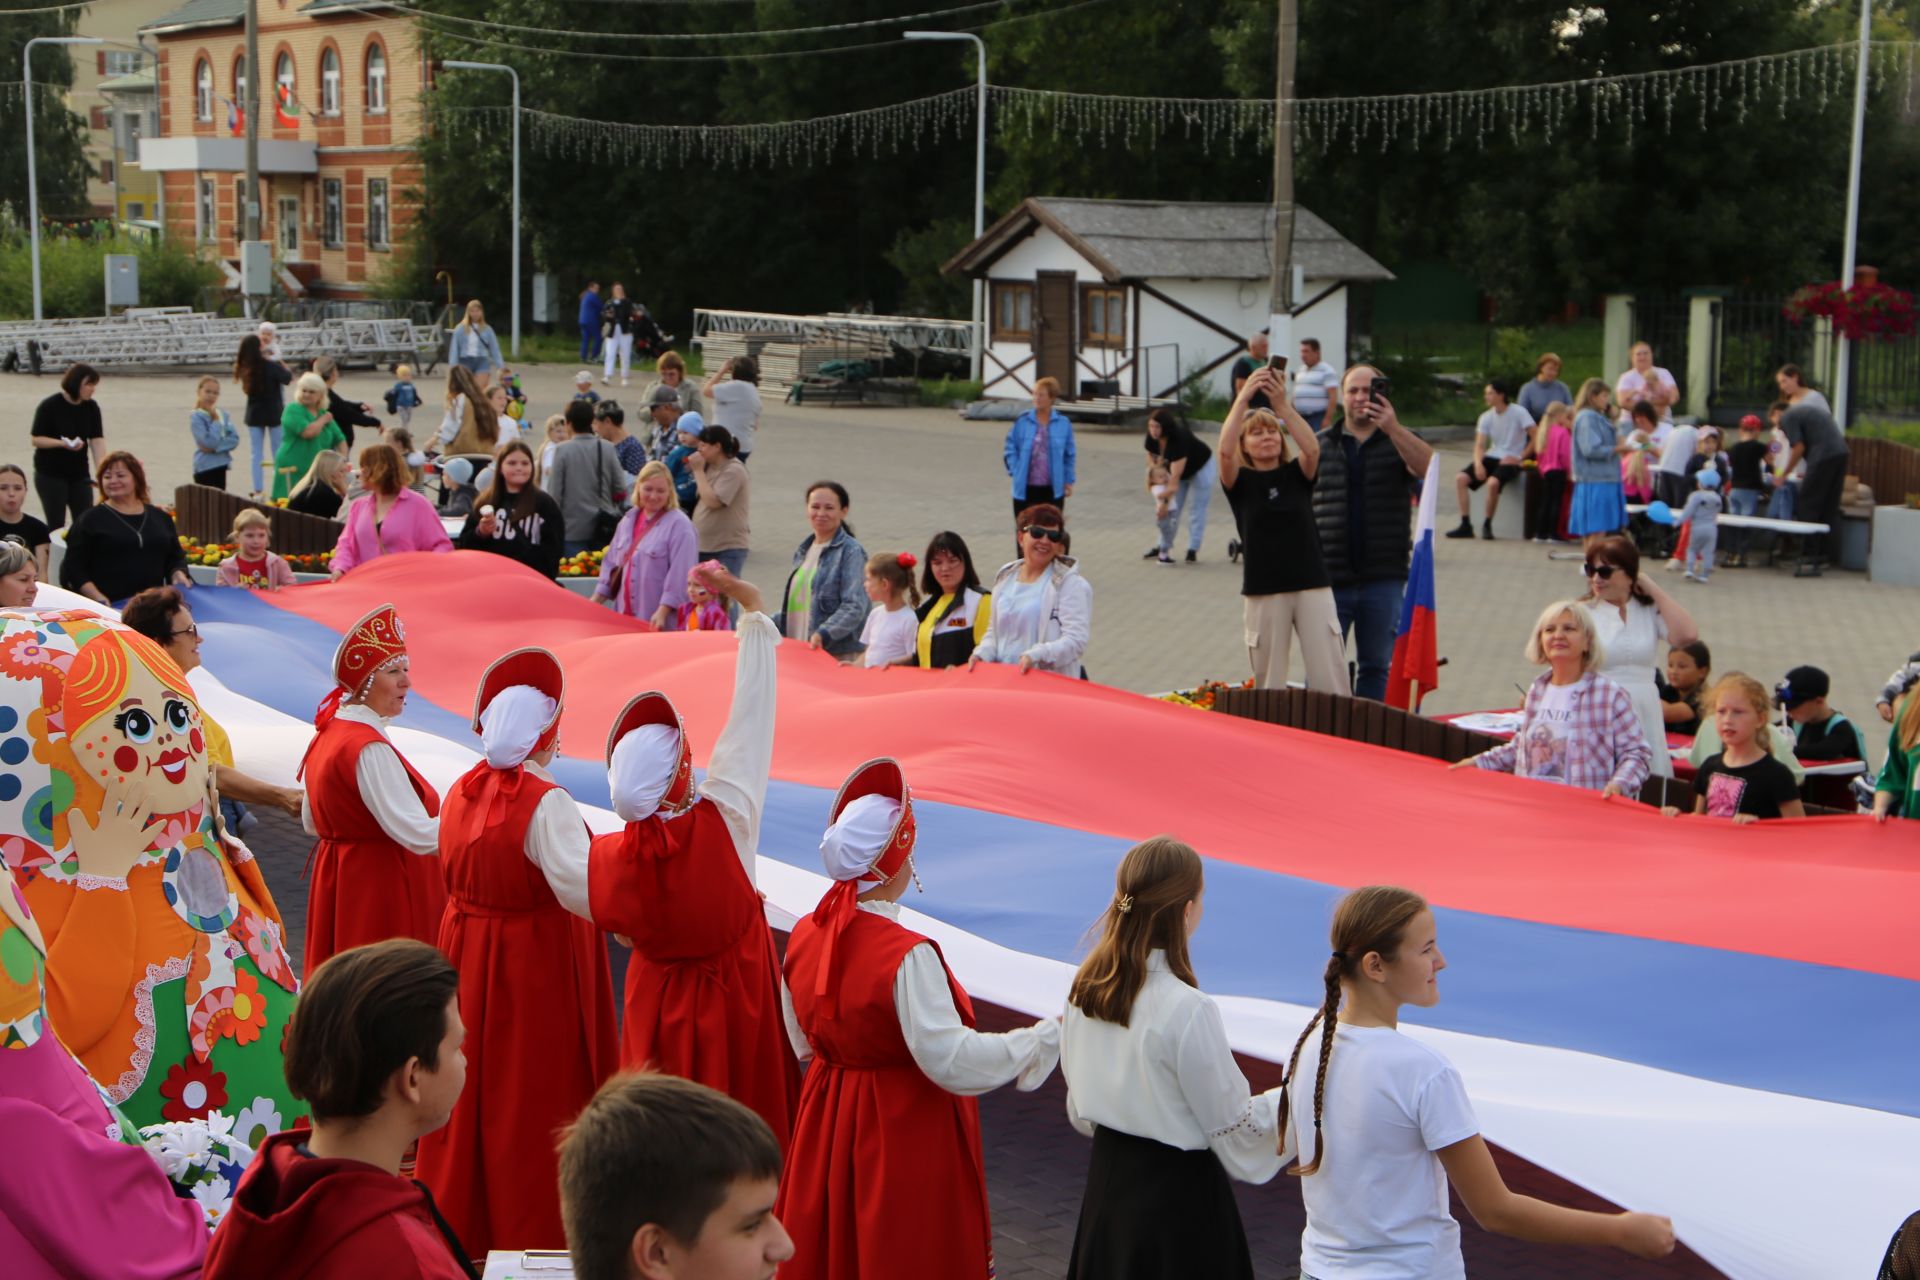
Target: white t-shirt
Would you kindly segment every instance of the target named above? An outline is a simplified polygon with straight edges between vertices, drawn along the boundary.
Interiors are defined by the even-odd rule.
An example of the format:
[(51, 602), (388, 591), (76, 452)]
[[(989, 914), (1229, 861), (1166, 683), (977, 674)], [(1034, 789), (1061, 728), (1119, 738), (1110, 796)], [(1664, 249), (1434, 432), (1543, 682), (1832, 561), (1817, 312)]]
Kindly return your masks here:
[(1328, 408), (1332, 389), (1338, 386), (1339, 374), (1324, 360), (1310, 367), (1302, 367), (1295, 373), (1293, 399), (1296, 410), (1304, 415), (1323, 411)]
[(888, 666), (915, 655), (918, 630), (918, 618), (913, 610), (905, 606), (891, 610), (882, 605), (875, 605), (866, 618), (860, 641), (866, 648), (864, 665), (868, 667)]
[[(1301, 1179), (1307, 1217), (1300, 1262), (1303, 1273), (1342, 1280), (1465, 1280), (1459, 1228), (1449, 1211), (1448, 1180), (1435, 1152), (1481, 1132), (1457, 1070), (1439, 1053), (1389, 1027), (1356, 1028), (1338, 1024), (1324, 1092), (1322, 1123), (1327, 1152), (1317, 1172)], [(1302, 1164), (1310, 1162), (1315, 1152), (1311, 1087), (1293, 1096), (1284, 1141), (1297, 1146)], [(1306, 1041), (1295, 1079), (1305, 1083), (1317, 1078), (1321, 1037), (1317, 1029)]]
[(1564, 783), (1567, 775), (1566, 764), (1567, 744), (1574, 707), (1576, 684), (1560, 686), (1549, 683), (1536, 707), (1534, 716), (1522, 730), (1516, 746), (1516, 775), (1540, 780)]
[(1664, 443), (1657, 470), (1667, 474), (1685, 475), (1687, 461), (1697, 452), (1698, 432), (1696, 426), (1682, 425), (1673, 428)]
[(1490, 408), (1484, 411), (1478, 420), (1477, 432), (1489, 440), (1488, 456), (1494, 460), (1511, 459), (1517, 461), (1526, 453), (1529, 432), (1536, 425), (1532, 415), (1516, 403), (1510, 403), (1503, 411), (1496, 411)]
[(762, 403), (758, 389), (755, 384), (729, 379), (715, 385), (712, 395), (714, 404), (713, 423), (729, 430), (738, 442), (740, 454), (752, 453), (758, 421), (761, 415)]

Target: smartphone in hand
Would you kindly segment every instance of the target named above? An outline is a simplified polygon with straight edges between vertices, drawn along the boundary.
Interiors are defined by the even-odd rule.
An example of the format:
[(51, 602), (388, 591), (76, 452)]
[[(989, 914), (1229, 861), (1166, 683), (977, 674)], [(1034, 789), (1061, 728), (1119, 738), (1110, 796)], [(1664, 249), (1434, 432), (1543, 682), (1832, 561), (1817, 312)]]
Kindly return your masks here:
[(1371, 382), (1369, 394), (1370, 398), (1373, 402), (1378, 403), (1386, 400), (1391, 392), (1391, 382), (1389, 377), (1383, 374), (1377, 374)]
[(1277, 373), (1284, 373), (1288, 362), (1288, 356), (1276, 354), (1270, 356), (1267, 364), (1267, 368)]

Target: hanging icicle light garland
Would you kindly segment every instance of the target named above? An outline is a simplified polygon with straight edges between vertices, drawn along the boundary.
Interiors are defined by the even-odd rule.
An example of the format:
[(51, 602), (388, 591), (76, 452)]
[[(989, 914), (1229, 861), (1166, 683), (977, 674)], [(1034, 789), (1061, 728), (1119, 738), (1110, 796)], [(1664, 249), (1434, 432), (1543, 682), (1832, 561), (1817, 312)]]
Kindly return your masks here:
[[(1562, 138), (1584, 117), (1590, 141), (1617, 134), (1630, 145), (1646, 126), (1671, 136), (1677, 120), (1704, 129), (1723, 116), (1735, 124), (1768, 107), (1782, 120), (1793, 105), (1827, 107), (1840, 86), (1850, 85), (1858, 46), (1848, 43), (1693, 67), (1555, 83), (1439, 93), (1300, 99), (1294, 102), (1297, 148), (1320, 151), (1465, 146), (1485, 149), (1491, 139)], [(969, 137), (974, 123), (975, 92), (970, 86), (898, 104), (796, 121), (722, 125), (626, 124), (523, 109), (526, 142), (535, 151), (581, 161), (659, 167), (725, 163), (733, 166), (812, 165), (841, 157), (873, 157)], [(1028, 140), (1047, 134), (1083, 146), (1151, 147), (1168, 136), (1199, 142), (1204, 150), (1272, 147), (1274, 108), (1272, 100), (1142, 97), (989, 86), (991, 125), (1000, 135)], [(1869, 52), (1869, 75), (1881, 91), (1897, 78), (1910, 111), (1920, 70), (1920, 43), (1875, 41)], [(510, 108), (435, 106), (436, 127), (467, 130), (476, 140), (510, 125)], [(0, 83), (0, 95), (19, 86)]]

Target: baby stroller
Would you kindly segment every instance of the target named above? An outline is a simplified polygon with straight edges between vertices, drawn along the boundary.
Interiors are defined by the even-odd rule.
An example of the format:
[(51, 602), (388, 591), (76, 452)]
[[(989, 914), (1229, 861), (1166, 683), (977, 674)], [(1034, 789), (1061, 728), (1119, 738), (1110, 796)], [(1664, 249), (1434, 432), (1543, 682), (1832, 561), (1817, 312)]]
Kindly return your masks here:
[(633, 325), (635, 356), (656, 360), (670, 349), (674, 335), (664, 333), (643, 304), (636, 304)]

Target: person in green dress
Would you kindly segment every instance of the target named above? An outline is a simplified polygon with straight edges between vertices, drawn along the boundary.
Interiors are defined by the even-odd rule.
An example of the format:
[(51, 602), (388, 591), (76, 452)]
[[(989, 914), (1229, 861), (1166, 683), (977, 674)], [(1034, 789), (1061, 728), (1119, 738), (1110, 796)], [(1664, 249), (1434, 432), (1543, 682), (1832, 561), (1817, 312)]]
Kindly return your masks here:
[(1873, 807), (1874, 818), (1882, 823), (1890, 816), (1920, 821), (1920, 685), (1904, 698), (1894, 717), (1894, 724), (1889, 738), (1887, 759), (1876, 784)]
[(326, 449), (345, 452), (346, 436), (327, 408), (327, 385), (317, 373), (301, 375), (296, 384), (296, 400), (284, 408), (282, 419), (282, 442), (275, 456), (275, 473), (272, 496), (275, 500), (286, 498), (292, 489), (308, 472), (315, 458)]

